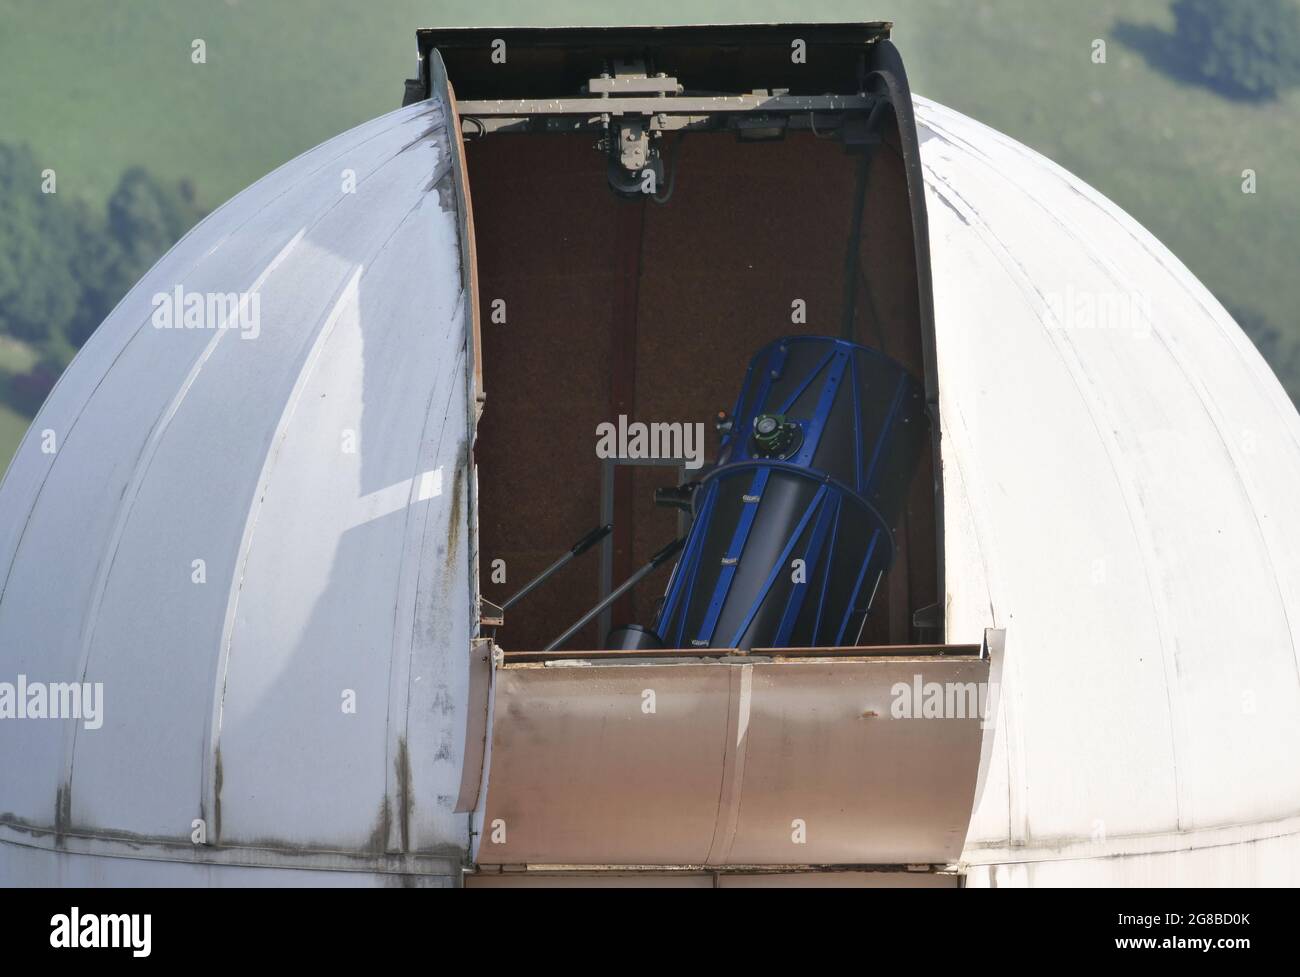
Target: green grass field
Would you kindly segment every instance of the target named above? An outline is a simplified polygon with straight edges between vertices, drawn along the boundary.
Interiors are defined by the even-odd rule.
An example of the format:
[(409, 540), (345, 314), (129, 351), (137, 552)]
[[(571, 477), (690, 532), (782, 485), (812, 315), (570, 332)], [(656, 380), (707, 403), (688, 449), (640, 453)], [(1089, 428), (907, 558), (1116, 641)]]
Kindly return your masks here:
[[(666, 23), (807, 20), (891, 20), (915, 90), (973, 116), (1049, 155), (1121, 204), (1163, 240), (1229, 307), (1261, 318), (1282, 336), (1271, 354), (1294, 398), (1300, 399), (1300, 291), (1295, 269), (1300, 215), (1300, 91), (1267, 106), (1237, 103), (1167, 78), (1121, 38), (1172, 25), (1167, 0), (986, 0), (897, 0), (893, 2), (668, 1), (652, 8), (628, 2), (606, 3), (600, 23)], [(214, 207), (280, 163), (345, 129), (399, 105), (403, 79), (414, 72), (414, 31), (418, 26), (594, 24), (591, 4), (404, 0), (362, 5), (352, 0), (100, 0), (0, 0), (0, 140), (27, 143), (58, 176), (58, 188), (101, 206), (124, 168), (140, 162), (164, 179), (192, 179), (204, 207)], [(21, 416), (0, 411), (0, 457), (9, 458), (23, 427)], [(1258, 194), (1241, 193), (1241, 172), (1249, 167), (1258, 173)], [(1107, 40), (1107, 64), (1091, 63), (1093, 39)], [(191, 64), (191, 42), (206, 41), (207, 64)]]

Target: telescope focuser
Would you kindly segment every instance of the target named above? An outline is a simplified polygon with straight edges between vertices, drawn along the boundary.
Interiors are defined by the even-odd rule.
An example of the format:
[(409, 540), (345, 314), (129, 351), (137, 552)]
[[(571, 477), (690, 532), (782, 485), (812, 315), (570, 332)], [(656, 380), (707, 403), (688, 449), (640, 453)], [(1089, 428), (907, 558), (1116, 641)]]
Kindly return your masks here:
[(783, 460), (794, 454), (802, 442), (802, 429), (797, 422), (789, 420), (782, 414), (760, 414), (754, 419), (752, 439), (752, 454), (758, 458)]

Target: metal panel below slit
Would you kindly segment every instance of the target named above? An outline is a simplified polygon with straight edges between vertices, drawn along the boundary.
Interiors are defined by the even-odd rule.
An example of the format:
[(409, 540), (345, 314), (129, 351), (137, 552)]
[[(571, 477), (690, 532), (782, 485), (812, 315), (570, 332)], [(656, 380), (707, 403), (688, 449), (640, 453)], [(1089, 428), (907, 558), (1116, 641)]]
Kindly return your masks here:
[[(975, 796), (985, 730), (979, 714), (991, 687), (989, 641), (983, 644), (920, 649), (880, 648), (824, 649), (822, 655), (769, 651), (646, 659), (585, 659), (575, 651), (539, 661), (505, 661), (496, 668), (487, 792), (474, 858), (482, 866), (906, 866), (951, 864), (960, 857)], [(904, 701), (916, 718), (900, 715)]]

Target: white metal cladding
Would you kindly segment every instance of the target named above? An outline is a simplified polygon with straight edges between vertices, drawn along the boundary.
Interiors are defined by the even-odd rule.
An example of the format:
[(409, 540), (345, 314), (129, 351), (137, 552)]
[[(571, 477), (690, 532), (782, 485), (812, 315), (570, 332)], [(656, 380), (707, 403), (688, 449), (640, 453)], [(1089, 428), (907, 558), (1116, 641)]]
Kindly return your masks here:
[[(978, 866), (971, 883), (1204, 884), (1300, 879), (1300, 671), (1296, 653), (1300, 607), (1300, 418), (1268, 367), (1225, 310), (1179, 261), (1111, 201), (1026, 147), (950, 110), (917, 98), (917, 118), (929, 213), (942, 422), (948, 634), (968, 635), (987, 625), (1007, 628), (1004, 686), (989, 778), (973, 818), (965, 859)], [(1232, 857), (1208, 857), (1207, 850), (1223, 846), (1260, 846)]]
[[(103, 683), (104, 727), (50, 720), (0, 721), (0, 841), (108, 853), (123, 839), (146, 843), (133, 853), (202, 860), (219, 856), (190, 845), (193, 820), (203, 817), (227, 864), (232, 851), (263, 852), (243, 861), (297, 864), (313, 853), (363, 853), (353, 860), (318, 859), (306, 868), (442, 872), (467, 842), (466, 819), (450, 811), (459, 785), (470, 629), (467, 319), (452, 151), (444, 106), (434, 100), (400, 109), (339, 136), (283, 166), (213, 213), (161, 259), (106, 320), (59, 382), (12, 463), (0, 495), (0, 680)], [(155, 329), (152, 296), (180, 287), (192, 294), (257, 291), (261, 330)], [(57, 453), (41, 452), (46, 429), (57, 439)], [(205, 561), (206, 583), (194, 583), (195, 560)], [(185, 843), (179, 853), (158, 847), (167, 839)], [(344, 710), (345, 689), (355, 696), (355, 714)]]

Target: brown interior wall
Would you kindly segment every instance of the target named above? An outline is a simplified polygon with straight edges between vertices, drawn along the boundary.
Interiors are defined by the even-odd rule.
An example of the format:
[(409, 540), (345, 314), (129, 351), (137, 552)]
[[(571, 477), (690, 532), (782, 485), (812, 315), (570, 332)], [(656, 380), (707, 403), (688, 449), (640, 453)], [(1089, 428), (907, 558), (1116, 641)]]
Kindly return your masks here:
[[(876, 348), (903, 363), (916, 378), (924, 377), (924, 357), (920, 337), (918, 291), (911, 217), (897, 128), (887, 125), (882, 144), (875, 150), (869, 172), (860, 240), (859, 264), (861, 268), (854, 329), (856, 341)], [(911, 486), (905, 511), (895, 529), (895, 563), (881, 585), (860, 640), (862, 644), (906, 643), (914, 639), (910, 617), (915, 610), (938, 601), (934, 471), (931, 453), (924, 453)]]
[[(594, 451), (596, 424), (615, 419), (610, 377), (633, 362), (634, 384), (616, 383), (632, 421), (705, 422), (707, 460), (716, 456), (715, 411), (732, 408), (750, 358), (765, 343), (789, 333), (841, 334), (845, 267), (859, 157), (807, 132), (769, 143), (739, 143), (732, 133), (690, 133), (666, 153), (677, 170), (671, 199), (665, 204), (617, 199), (605, 186), (605, 160), (587, 135), (495, 136), (466, 146), (477, 231), (486, 405), (478, 436), (480, 550), (484, 596), (501, 602), (599, 521), (601, 466)], [(861, 262), (871, 282), (869, 301), (859, 289), (853, 338), (886, 351), (922, 375), (909, 216), (897, 152), (884, 145), (872, 158), (861, 238)], [(515, 649), (542, 647), (598, 599), (598, 554), (592, 550), (508, 614), (498, 642)], [(903, 604), (891, 616), (883, 583), (863, 641), (883, 644), (913, 609), (934, 600), (933, 491), (928, 461), (914, 489), (899, 547), (911, 557), (900, 577)], [(632, 527), (619, 533), (632, 544), (614, 575), (639, 565), (677, 533), (677, 512), (652, 505), (653, 487), (677, 481), (670, 470), (637, 467), (624, 481)], [(649, 624), (672, 567), (666, 565), (641, 584), (613, 622)], [(569, 643), (573, 649), (599, 646), (595, 625)], [(791, 323), (791, 302), (807, 302), (807, 324)], [(507, 583), (490, 580), (495, 559), (507, 561)], [(506, 302), (507, 322), (493, 323), (492, 303)], [(630, 290), (627, 269), (637, 268), (640, 278)]]

